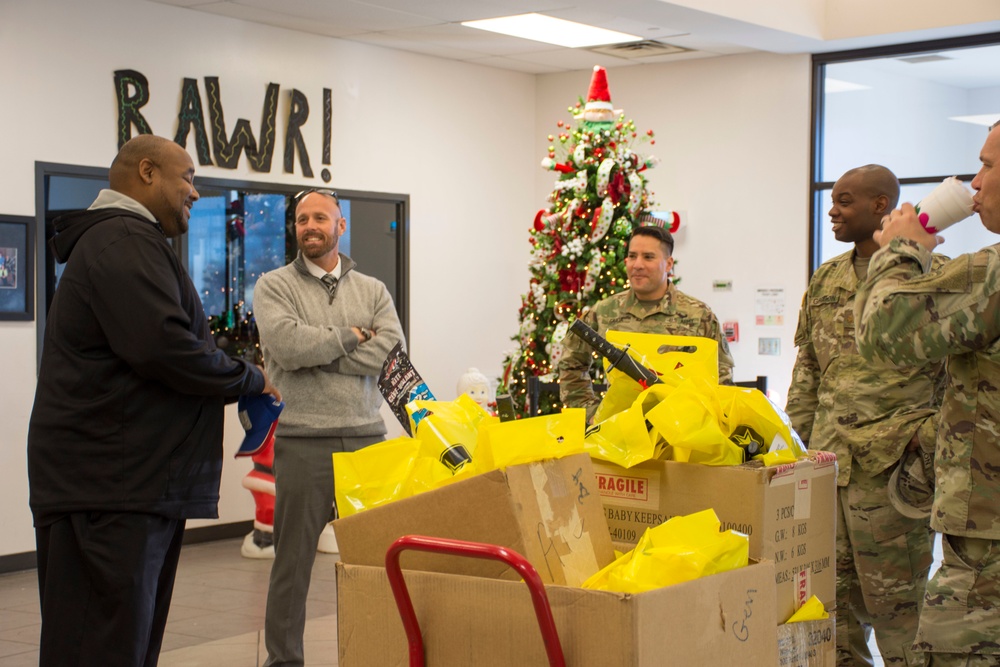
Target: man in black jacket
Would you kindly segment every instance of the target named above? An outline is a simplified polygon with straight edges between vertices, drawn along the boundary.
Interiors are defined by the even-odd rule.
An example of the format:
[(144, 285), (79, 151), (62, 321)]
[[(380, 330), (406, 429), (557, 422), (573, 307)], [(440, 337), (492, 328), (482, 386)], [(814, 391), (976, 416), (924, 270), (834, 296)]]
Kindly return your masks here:
[(40, 665), (155, 666), (163, 636), (185, 522), (189, 518), (217, 518), (222, 462), (224, 405), (241, 395), (278, 394), (261, 368), (227, 356), (214, 344), (197, 291), (166, 238), (186, 233), (191, 208), (199, 196), (193, 184), (194, 164), (186, 151), (169, 140), (144, 134), (125, 143), (109, 169), (110, 184), (88, 210), (58, 218), (51, 246), (58, 261), (67, 263), (49, 311), (40, 370), (28, 435), (29, 498), (35, 525), (42, 618)]

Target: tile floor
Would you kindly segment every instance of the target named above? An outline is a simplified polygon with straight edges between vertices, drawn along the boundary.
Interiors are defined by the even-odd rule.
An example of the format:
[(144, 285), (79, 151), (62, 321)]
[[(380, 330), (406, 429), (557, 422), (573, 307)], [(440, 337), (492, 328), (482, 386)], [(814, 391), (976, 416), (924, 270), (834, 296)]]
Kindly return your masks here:
[[(182, 551), (172, 604), (159, 665), (165, 667), (259, 667), (266, 656), (262, 636), (264, 611), (271, 561), (246, 559), (240, 555), (241, 538), (185, 546)], [(31, 570), (0, 575), (0, 667), (34, 667), (38, 660), (39, 617), (36, 573)], [(337, 666), (336, 589), (334, 565), (339, 557), (318, 552), (308, 599), (305, 638), (306, 662), (308, 666)], [(883, 666), (873, 638), (870, 644), (876, 667)], [(935, 546), (935, 570), (941, 558), (939, 537)]]
[[(240, 555), (241, 538), (185, 546), (182, 552), (159, 665), (165, 667), (260, 667), (266, 656), (263, 644), (264, 611), (271, 561), (246, 559)], [(31, 570), (0, 575), (0, 667), (25, 667), (38, 665), (39, 616), (36, 572)], [(335, 556), (318, 552), (308, 599), (305, 639), (307, 666), (334, 666), (338, 665), (337, 652)]]

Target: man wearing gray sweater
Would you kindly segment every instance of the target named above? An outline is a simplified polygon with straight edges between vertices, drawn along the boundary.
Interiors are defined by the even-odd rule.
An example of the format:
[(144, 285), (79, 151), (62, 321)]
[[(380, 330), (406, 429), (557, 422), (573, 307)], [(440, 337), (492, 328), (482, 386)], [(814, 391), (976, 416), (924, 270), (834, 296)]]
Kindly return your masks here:
[(390, 295), (382, 282), (355, 270), (355, 262), (339, 252), (339, 238), (347, 229), (336, 194), (327, 190), (310, 190), (296, 198), (295, 231), (300, 252), (291, 264), (263, 275), (256, 284), (253, 304), (267, 373), (287, 403), (276, 431), (274, 467), (276, 490), (274, 529), (275, 558), (270, 579), (265, 622), (265, 642), (268, 653), (267, 667), (304, 664), (303, 637), (306, 601), (318, 540), (329, 518), (334, 496), (331, 455), (335, 452), (353, 451), (382, 440), (387, 430), (379, 412), (382, 399), (376, 382), (386, 356), (404, 336)]

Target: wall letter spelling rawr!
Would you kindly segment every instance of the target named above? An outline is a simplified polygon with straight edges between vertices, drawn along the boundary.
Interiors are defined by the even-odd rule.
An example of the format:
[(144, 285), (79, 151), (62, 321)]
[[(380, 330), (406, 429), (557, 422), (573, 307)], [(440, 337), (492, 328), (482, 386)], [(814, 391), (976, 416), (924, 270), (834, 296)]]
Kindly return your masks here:
[[(238, 119), (231, 138), (227, 141), (218, 77), (205, 77), (206, 93), (208, 97), (210, 122), (212, 126), (213, 146), (216, 165), (223, 168), (235, 169), (239, 161), (240, 153), (245, 150), (251, 166), (255, 171), (269, 172), (275, 141), (275, 126), (279, 85), (273, 82), (268, 85), (262, 112), (260, 150), (251, 130), (249, 120)], [(311, 176), (311, 169), (306, 173), (307, 165), (303, 164), (303, 173), (307, 176)]]
[[(261, 118), (260, 141), (254, 136), (249, 121), (241, 118), (237, 120), (231, 136), (227, 135), (218, 77), (205, 77), (205, 83), (211, 132), (212, 152), (209, 152), (209, 136), (206, 130), (202, 103), (196, 79), (186, 77), (183, 81), (175, 142), (186, 148), (187, 139), (193, 125), (196, 154), (201, 165), (211, 165), (213, 153), (216, 166), (229, 169), (237, 169), (241, 153), (245, 153), (252, 170), (269, 173), (275, 145), (279, 83), (269, 83), (266, 89)], [(153, 134), (150, 125), (139, 111), (150, 99), (148, 79), (136, 70), (119, 70), (114, 72), (118, 109), (118, 149), (131, 138), (133, 126), (142, 134)], [(299, 90), (292, 90), (289, 116), (287, 121), (284, 160), (284, 170), (289, 173), (294, 172), (294, 157), (297, 149), (303, 176), (309, 177), (313, 175), (301, 129), (309, 115), (308, 99)], [(329, 164), (330, 124), (330, 91), (324, 88), (324, 147), (323, 164)], [(324, 180), (328, 180), (328, 173), (324, 170)]]
[(138, 110), (149, 101), (149, 90), (148, 81), (145, 76), (134, 70), (116, 70), (114, 74), (116, 95), (118, 102), (118, 150), (131, 138), (131, 129), (134, 124), (140, 134), (153, 134), (148, 123)]

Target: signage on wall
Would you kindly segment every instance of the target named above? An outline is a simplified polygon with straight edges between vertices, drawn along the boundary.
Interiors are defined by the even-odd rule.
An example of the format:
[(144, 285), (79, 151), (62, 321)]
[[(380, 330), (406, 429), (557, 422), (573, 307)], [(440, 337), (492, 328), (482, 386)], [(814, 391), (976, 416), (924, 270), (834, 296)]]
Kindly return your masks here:
[[(242, 153), (253, 171), (270, 173), (278, 125), (277, 110), (280, 84), (270, 82), (265, 89), (259, 135), (255, 136), (248, 120), (241, 118), (236, 121), (231, 133), (227, 132), (218, 77), (205, 76), (204, 81), (207, 105), (203, 103), (197, 80), (193, 78), (183, 78), (177, 120), (177, 131), (173, 141), (186, 148), (191, 132), (200, 166), (212, 165), (228, 169), (237, 169)], [(141, 72), (126, 69), (113, 72), (117, 102), (117, 135), (119, 148), (132, 137), (133, 127), (140, 134), (153, 134), (153, 129), (140, 111), (150, 100), (150, 86), (147, 78)], [(308, 119), (310, 110), (308, 98), (299, 90), (291, 89), (290, 110), (284, 126), (284, 145), (283, 168), (286, 173), (293, 173), (297, 154), (302, 175), (311, 179), (314, 175), (301, 129)], [(331, 165), (332, 94), (330, 89), (323, 88), (323, 132), (322, 165)], [(331, 180), (329, 169), (323, 168), (320, 175), (325, 183)], [(204, 110), (207, 106), (209, 124), (206, 128)]]

